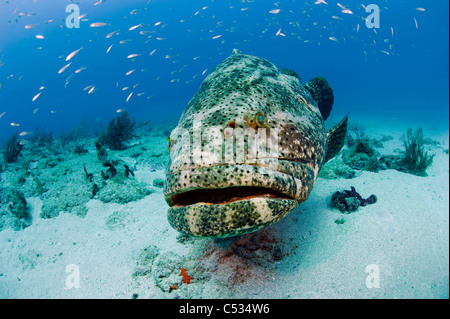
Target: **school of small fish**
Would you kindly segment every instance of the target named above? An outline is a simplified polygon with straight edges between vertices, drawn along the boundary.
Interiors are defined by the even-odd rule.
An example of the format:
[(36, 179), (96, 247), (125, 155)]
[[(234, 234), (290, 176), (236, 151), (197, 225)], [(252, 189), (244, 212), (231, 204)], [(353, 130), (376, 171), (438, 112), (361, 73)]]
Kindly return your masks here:
[[(212, 0), (198, 1), (203, 4), (183, 16), (160, 18), (149, 13), (152, 9), (153, 2), (149, 0), (140, 7), (129, 10), (124, 15), (125, 20), (118, 23), (111, 21), (98, 19), (92, 14), (82, 13), (78, 18), (82, 30), (91, 36), (83, 43), (77, 42), (62, 44), (59, 55), (54, 57), (56, 69), (53, 65), (46, 76), (54, 75), (65, 89), (71, 88), (75, 85), (83, 87), (87, 94), (108, 94), (108, 88), (105, 84), (91, 78), (97, 72), (96, 63), (86, 63), (86, 57), (93, 56), (119, 70), (113, 89), (124, 92), (122, 103), (130, 105), (143, 98), (149, 99), (154, 96), (149, 87), (136, 90), (141, 84), (138, 80), (141, 73), (148, 72), (149, 78), (155, 81), (167, 81), (168, 85), (199, 85), (207, 75), (211, 58), (200, 53), (186, 57), (182, 46), (176, 46), (184, 37), (195, 43), (199, 41), (211, 41), (210, 46), (216, 48), (219, 55), (226, 55), (230, 53), (229, 47), (239, 48), (253, 41), (263, 41), (269, 39), (280, 41), (297, 41), (299, 46), (324, 45), (345, 45), (349, 43), (359, 43), (362, 55), (366, 59), (370, 56), (385, 57), (398, 55), (395, 48), (398, 26), (391, 25), (379, 30), (365, 28), (366, 8), (364, 4), (351, 3), (333, 3), (324, 0), (302, 1), (295, 6), (284, 6), (282, 1), (267, 3), (263, 12), (258, 12), (250, 0), (237, 1), (226, 4), (228, 10), (233, 13), (233, 19), (221, 19), (221, 11), (214, 8), (218, 3)], [(23, 32), (36, 40), (36, 49), (45, 51), (47, 41), (59, 41), (52, 32), (45, 33), (46, 25), (60, 23), (59, 27), (66, 35), (75, 32), (67, 28), (63, 19), (56, 17), (45, 17), (41, 20), (22, 3), (11, 11), (9, 23), (23, 26)], [(54, 109), (50, 110), (50, 106), (45, 106), (51, 93), (41, 84), (52, 80), (43, 78), (36, 86), (40, 91), (29, 96), (32, 104), (29, 109), (33, 114), (47, 110), (54, 115), (59, 112)], [(424, 7), (412, 7), (410, 10), (411, 28), (419, 29), (421, 15), (428, 13)], [(0, 73), (0, 99), (7, 89), (9, 80), (21, 80), (24, 75)], [(152, 65), (158, 66), (164, 63), (167, 67), (167, 74), (152, 74)], [(81, 6), (82, 11), (87, 11), (84, 6), (107, 6), (109, 2), (102, 0)], [(248, 17), (260, 16), (259, 22), (251, 28), (246, 24)], [(3, 51), (0, 60), (0, 67), (4, 66), (8, 51)], [(0, 109), (0, 119), (8, 117), (7, 112)], [(175, 39), (173, 30), (177, 30), (182, 35)], [(95, 49), (99, 47), (103, 48), (101, 54)], [(13, 7), (13, 1), (5, 3)], [(236, 40), (234, 34), (239, 35), (240, 40)], [(20, 125), (13, 121), (10, 125)], [(202, 27), (198, 26), (203, 19)]]

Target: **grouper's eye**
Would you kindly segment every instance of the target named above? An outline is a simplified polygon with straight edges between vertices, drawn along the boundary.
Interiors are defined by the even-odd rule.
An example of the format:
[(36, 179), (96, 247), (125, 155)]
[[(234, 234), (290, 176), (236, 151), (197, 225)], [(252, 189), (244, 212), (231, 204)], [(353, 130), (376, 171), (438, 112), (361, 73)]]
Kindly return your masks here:
[(267, 126), (266, 120), (264, 114), (261, 112), (259, 112), (255, 114), (254, 121), (259, 128), (263, 128)]
[(260, 111), (256, 111), (258, 112), (246, 114), (244, 115), (244, 119), (248, 126), (253, 128), (256, 130), (259, 128), (267, 128), (268, 126), (266, 119), (266, 117), (264, 113)]

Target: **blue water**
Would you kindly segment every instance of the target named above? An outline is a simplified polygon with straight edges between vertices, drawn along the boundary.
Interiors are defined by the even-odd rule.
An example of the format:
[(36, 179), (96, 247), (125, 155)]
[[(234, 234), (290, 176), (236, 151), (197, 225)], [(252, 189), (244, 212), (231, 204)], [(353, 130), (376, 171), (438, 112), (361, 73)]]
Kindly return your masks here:
[[(2, 1), (0, 5), (0, 114), (6, 112), (0, 119), (0, 143), (15, 132), (32, 131), (37, 127), (57, 133), (75, 128), (83, 118), (104, 127), (120, 108), (127, 109), (132, 117), (154, 120), (177, 119), (208, 73), (236, 48), (244, 53), (260, 56), (279, 66), (295, 70), (305, 83), (316, 75), (325, 75), (334, 90), (335, 102), (333, 113), (338, 116), (349, 112), (356, 115), (409, 119), (417, 126), (427, 122), (448, 126), (449, 82), (448, 1), (373, 1), (380, 9), (380, 29), (367, 29), (364, 18), (368, 16), (360, 1), (338, 1), (354, 14), (345, 13), (335, 0), (326, 0), (327, 4), (314, 4), (314, 0), (247, 1), (197, 0), (105, 1), (96, 5), (98, 0), (76, 2), (85, 18), (80, 21), (80, 28), (66, 28), (66, 7), (72, 1), (40, 0)], [(65, 57), (80, 47), (84, 47), (69, 61), (73, 63), (62, 73), (57, 72), (66, 64)], [(74, 75), (65, 89), (65, 80), (82, 66), (88, 68)], [(90, 95), (84, 88), (95, 84), (96, 91)], [(102, 27), (89, 27), (94, 22), (109, 23)], [(45, 87), (37, 100), (32, 101), (41, 86)], [(141, 54), (133, 60), (126, 57), (132, 54)], [(120, 32), (106, 39), (108, 34), (116, 30)], [(131, 32), (130, 27), (141, 24)], [(24, 28), (32, 24), (38, 24), (32, 28)], [(280, 8), (277, 14), (269, 12)], [(105, 51), (113, 44), (110, 53)], [(127, 76), (127, 72), (134, 69), (133, 73)], [(125, 102), (132, 91), (130, 100)]]

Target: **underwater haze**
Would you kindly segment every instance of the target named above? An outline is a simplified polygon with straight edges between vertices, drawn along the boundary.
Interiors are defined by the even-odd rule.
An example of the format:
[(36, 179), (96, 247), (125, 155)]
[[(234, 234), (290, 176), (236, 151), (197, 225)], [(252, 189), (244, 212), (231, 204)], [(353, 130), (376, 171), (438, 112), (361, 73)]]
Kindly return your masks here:
[[(131, 0), (0, 0), (0, 298), (34, 298), (265, 299), (331, 298), (449, 298), (449, 1), (441, 0)], [(240, 128), (284, 128), (279, 153), (272, 158), (283, 164), (277, 171), (266, 161), (242, 169), (229, 162), (209, 167), (189, 166), (182, 151), (191, 149), (178, 133), (198, 113), (208, 114), (201, 131), (220, 124), (220, 138), (230, 138)], [(329, 118), (325, 112), (333, 95), (335, 100)], [(235, 103), (234, 96), (256, 103)], [(192, 98), (189, 116), (181, 117)], [(253, 74), (264, 74), (248, 86)], [(237, 229), (224, 229), (232, 223)], [(206, 161), (216, 156), (209, 152)]]
[[(100, 121), (109, 121), (118, 109), (127, 109), (132, 116), (151, 119), (178, 118), (208, 73), (236, 48), (243, 53), (261, 56), (279, 66), (297, 71), (304, 83), (319, 74), (326, 77), (335, 93), (335, 113), (367, 114), (382, 118), (408, 118), (448, 123), (448, 1), (379, 1), (380, 27), (368, 29), (364, 19), (369, 16), (363, 6), (370, 4), (353, 1), (342, 3), (352, 13), (345, 13), (335, 0), (317, 4), (313, 1), (186, 1), (180, 0), (162, 1), (77, 1), (81, 16), (79, 28), (66, 28), (66, 6), (75, 2), (69, 1), (33, 0), (27, 1), (1, 1), (0, 6), (0, 84), (0, 114), (5, 113), (0, 120), (0, 134), (2, 141), (14, 131), (33, 131), (37, 125), (49, 131), (58, 132), (76, 127), (83, 117)], [(59, 70), (69, 62), (64, 61), (71, 52), (81, 49), (70, 61), (71, 65), (59, 75)], [(94, 22), (107, 23), (101, 27), (89, 27)], [(91, 95), (84, 89), (89, 86), (96, 86)], [(39, 92), (43, 92), (33, 103), (32, 99)], [(19, 127), (11, 127), (11, 123), (18, 123)], [(126, 58), (133, 54), (139, 54), (134, 58)], [(133, 92), (132, 97), (126, 102), (127, 97)], [(108, 38), (112, 31), (118, 31)], [(74, 72), (84, 67), (84, 71)]]

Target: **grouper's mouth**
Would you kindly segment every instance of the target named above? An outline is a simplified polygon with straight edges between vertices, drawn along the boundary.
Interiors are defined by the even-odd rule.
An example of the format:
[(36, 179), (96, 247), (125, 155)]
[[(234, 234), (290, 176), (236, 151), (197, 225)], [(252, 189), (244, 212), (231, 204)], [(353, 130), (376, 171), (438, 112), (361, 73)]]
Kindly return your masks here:
[(278, 165), (276, 170), (269, 166), (247, 165), (228, 165), (191, 168), (174, 172), (167, 172), (164, 196), (169, 206), (168, 215), (168, 220), (172, 227), (179, 231), (193, 236), (204, 237), (227, 237), (252, 232), (274, 223), (282, 218), (301, 202), (307, 199), (314, 182), (314, 173), (312, 169), (303, 163), (287, 162)]
[(175, 172), (167, 172), (164, 193), (167, 203), (172, 207), (183, 207), (200, 203), (211, 205), (222, 205), (237, 201), (258, 197), (277, 199), (302, 201), (306, 199), (314, 181), (314, 172), (310, 167), (302, 163), (290, 161), (278, 161), (283, 165), (278, 165), (276, 170), (271, 166), (249, 165), (227, 165), (189, 168)]
[(247, 200), (253, 198), (260, 197), (278, 199), (296, 200), (293, 196), (285, 194), (279, 191), (263, 187), (241, 186), (237, 186), (235, 187), (208, 189), (198, 189), (179, 193), (171, 196), (171, 202), (173, 207), (183, 207), (200, 203), (212, 205), (217, 205), (226, 204), (242, 200)]

